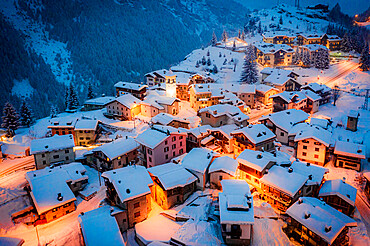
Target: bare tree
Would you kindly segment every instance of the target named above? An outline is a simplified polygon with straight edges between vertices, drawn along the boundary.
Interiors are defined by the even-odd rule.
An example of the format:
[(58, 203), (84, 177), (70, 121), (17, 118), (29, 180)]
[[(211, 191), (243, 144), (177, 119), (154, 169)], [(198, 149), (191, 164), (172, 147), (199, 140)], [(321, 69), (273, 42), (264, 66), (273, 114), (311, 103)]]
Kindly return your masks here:
[(332, 88), (333, 100), (333, 105), (336, 106), (336, 102), (338, 99), (340, 95), (340, 91), (338, 85), (336, 85)]

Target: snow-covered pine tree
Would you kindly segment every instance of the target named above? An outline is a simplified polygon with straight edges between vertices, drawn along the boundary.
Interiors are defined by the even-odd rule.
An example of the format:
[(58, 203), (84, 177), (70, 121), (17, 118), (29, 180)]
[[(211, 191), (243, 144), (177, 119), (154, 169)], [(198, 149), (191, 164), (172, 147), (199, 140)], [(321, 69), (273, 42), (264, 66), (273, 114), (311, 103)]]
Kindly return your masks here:
[(214, 46), (217, 44), (217, 37), (214, 31), (213, 32), (211, 41), (211, 45)]
[(300, 60), (300, 52), (298, 47), (297, 47), (292, 59), (292, 63), (294, 64), (298, 64)]
[(232, 50), (235, 51), (236, 49), (236, 44), (234, 39)]
[(245, 33), (243, 29), (241, 36), (241, 39), (244, 40), (245, 40)]
[(313, 63), (316, 68), (321, 69), (328, 69), (329, 67), (330, 60), (329, 55), (329, 53), (327, 49), (318, 49), (314, 54), (314, 59)]
[(199, 61), (197, 61), (195, 67), (198, 68), (199, 66)]
[(370, 69), (370, 59), (369, 46), (367, 43), (363, 49), (363, 51), (360, 58), (360, 69), (363, 71), (369, 71)]
[(203, 56), (201, 60), (201, 63), (203, 66), (206, 65), (206, 58)]
[(218, 69), (216, 65), (214, 63), (213, 69), (212, 70), (214, 74), (218, 73)]
[(228, 36), (228, 35), (225, 29), (224, 28), (222, 35), (222, 42), (225, 42), (223, 43), (227, 42)]
[(57, 111), (56, 107), (53, 105), (52, 104), (50, 111), (50, 118), (55, 118), (56, 117), (58, 112)]
[(352, 50), (352, 46), (350, 38), (348, 34), (349, 33), (345, 33), (341, 42), (341, 50), (345, 52), (348, 52)]
[(262, 26), (261, 21), (259, 21), (258, 28), (257, 27), (257, 32), (260, 34), (262, 34)]
[(66, 88), (65, 93), (65, 108), (68, 109), (70, 108), (71, 101), (70, 100), (69, 92), (69, 88)]
[(33, 120), (32, 115), (32, 113), (30, 109), (24, 100), (23, 101), (20, 108), (20, 119), (21, 125), (29, 127), (31, 124)]
[(280, 16), (279, 23), (281, 25), (283, 25), (283, 20), (282, 16)]
[(211, 61), (209, 57), (207, 60), (207, 66), (211, 66), (212, 62), (211, 64)]
[(248, 45), (245, 55), (244, 59), (243, 70), (242, 72), (240, 81), (241, 83), (254, 84), (258, 81), (258, 74), (256, 62), (256, 57), (254, 48), (252, 45)]
[(210, 51), (208, 49), (206, 55), (209, 56), (210, 56)]
[(239, 28), (238, 33), (238, 37), (240, 40), (241, 36), (241, 32)]
[(304, 51), (306, 52), (303, 52), (301, 60), (302, 62), (304, 67), (310, 67), (311, 65), (311, 59), (310, 55), (308, 51)]
[(15, 130), (18, 129), (19, 125), (19, 116), (14, 107), (8, 102), (4, 105), (3, 112), (2, 120), (2, 124), (1, 126), (6, 129), (6, 136), (9, 137), (13, 137), (15, 134)]
[(223, 65), (226, 65), (227, 64), (227, 60), (226, 57), (223, 63)]
[(70, 105), (69, 109), (76, 109), (79, 104), (77, 95), (74, 87), (72, 83), (70, 83), (69, 89)]
[(93, 99), (95, 95), (94, 95), (92, 87), (92, 85), (89, 81), (88, 86), (88, 91), (87, 98), (89, 99)]

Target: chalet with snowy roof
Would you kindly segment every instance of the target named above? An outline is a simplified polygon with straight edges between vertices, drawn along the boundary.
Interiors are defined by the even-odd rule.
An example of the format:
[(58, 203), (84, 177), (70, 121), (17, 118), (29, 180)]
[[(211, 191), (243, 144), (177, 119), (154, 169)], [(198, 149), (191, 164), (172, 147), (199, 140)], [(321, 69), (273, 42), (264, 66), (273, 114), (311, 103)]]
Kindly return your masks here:
[(334, 163), (334, 166), (348, 169), (352, 169), (358, 171), (359, 173), (362, 169), (362, 163), (366, 158), (366, 146), (361, 144), (354, 143), (341, 141), (336, 141), (334, 149), (334, 155), (336, 159)]
[(303, 161), (312, 163), (313, 164), (317, 164), (323, 166), (327, 160), (328, 156), (327, 151), (330, 146), (332, 133), (322, 128), (316, 126), (312, 126), (306, 128), (300, 132), (296, 135), (294, 140), (297, 144), (296, 153), (296, 157)]
[(368, 171), (369, 172), (364, 172), (363, 175), (365, 181), (365, 185), (364, 192), (366, 196), (368, 199), (369, 201), (370, 199), (370, 172)]
[(183, 119), (179, 117), (174, 116), (170, 114), (165, 113), (161, 113), (159, 114), (158, 114), (151, 119), (151, 121), (153, 124), (157, 124), (166, 126), (170, 126), (176, 128), (183, 128), (188, 129), (189, 127), (190, 122), (187, 120)]
[(138, 162), (137, 155), (137, 149), (139, 148), (139, 144), (132, 138), (127, 136), (124, 138), (120, 138), (110, 143), (107, 143), (96, 148), (92, 150), (93, 154), (92, 165), (95, 168), (100, 171), (106, 171), (124, 167), (131, 164), (135, 164)]
[(307, 120), (309, 115), (301, 110), (291, 109), (286, 110), (263, 116), (258, 120), (271, 130), (275, 134), (278, 141), (284, 144), (288, 144), (288, 134), (294, 126)]
[(286, 44), (276, 44), (260, 42), (261, 43), (255, 43), (253, 44), (256, 50), (257, 60), (258, 63), (264, 66), (275, 67), (273, 66), (290, 65), (292, 64), (292, 59), (294, 52), (293, 48)]
[(330, 101), (332, 96), (331, 91), (332, 91), (331, 88), (323, 84), (314, 83), (310, 83), (310, 84), (302, 86), (302, 89), (307, 90), (309, 90), (315, 93), (321, 97), (319, 101), (319, 103), (320, 105), (328, 103)]
[(244, 180), (222, 180), (221, 183), (222, 187), (222, 191), (219, 195), (219, 200), (220, 220), (222, 237), (227, 245), (250, 245), (252, 240), (254, 220), (253, 198), (250, 191), (249, 186)]
[(143, 100), (144, 99), (146, 95), (146, 91), (148, 86), (143, 84), (144, 83), (138, 84), (140, 83), (124, 82), (118, 82), (114, 85), (116, 92), (116, 96), (118, 97), (125, 94), (130, 94), (136, 97), (141, 100)]
[(74, 127), (77, 119), (73, 118), (74, 119), (68, 118), (52, 118), (54, 119), (50, 120), (50, 124), (47, 129), (51, 129), (51, 132), (52, 136), (57, 135), (62, 136), (60, 135), (65, 135), (72, 134), (75, 140), (75, 136)]
[[(120, 221), (115, 218), (115, 208), (108, 206), (103, 206), (96, 209), (86, 212), (81, 213), (78, 217), (80, 228), (84, 243), (84, 245), (89, 246), (111, 245), (124, 246), (125, 244), (119, 227), (117, 222)], [(103, 233), (97, 233), (99, 232), (105, 232)], [(109, 230), (106, 229), (109, 228)]]
[(224, 93), (225, 93), (221, 88), (222, 85), (218, 84), (211, 84), (207, 83), (209, 84), (194, 84), (190, 86), (189, 91), (189, 98), (190, 106), (196, 111), (200, 110), (199, 109), (207, 107), (218, 104), (220, 99), (224, 98)]
[(172, 163), (169, 163), (158, 166), (152, 167), (147, 169), (154, 183), (154, 184), (151, 188), (151, 194), (154, 201), (164, 209), (166, 210), (174, 206), (174, 205), (181, 204), (195, 191), (197, 178), (193, 174), (188, 171), (182, 166), (177, 164)]
[(95, 98), (86, 100), (84, 103), (83, 107), (81, 110), (85, 111), (89, 111), (102, 109), (105, 108), (106, 105), (112, 101), (115, 100), (115, 97), (109, 96), (103, 96)]
[(318, 197), (334, 208), (343, 213), (349, 216), (353, 215), (355, 208), (355, 204), (357, 192), (357, 189), (350, 185), (345, 182), (345, 180), (337, 179), (335, 180), (329, 180), (325, 182), (322, 186), (318, 195)]
[[(327, 39), (323, 38), (322, 43), (331, 51), (339, 50), (340, 48), (341, 43), (342, 39), (337, 35), (330, 35), (326, 34)], [(326, 44), (325, 42), (326, 39)]]
[(202, 124), (210, 125), (213, 127), (217, 127), (229, 124), (234, 124), (238, 126), (247, 126), (249, 117), (245, 114), (238, 108), (234, 106), (230, 105), (225, 105), (217, 104), (219, 105), (214, 105), (209, 107), (203, 108), (199, 110), (198, 114), (202, 120)]
[(226, 156), (220, 156), (222, 157), (215, 158), (210, 167), (209, 168), (210, 183), (210, 187), (214, 189), (221, 189), (221, 182), (222, 180), (231, 179), (235, 179), (237, 175), (238, 166), (238, 162), (234, 159), (230, 157)]
[(36, 169), (42, 169), (48, 166), (53, 165), (59, 165), (73, 162), (75, 159), (75, 154), (73, 149), (75, 146), (73, 135), (69, 134), (70, 135), (64, 135), (60, 136), (56, 135), (52, 137), (32, 140), (31, 143), (30, 153), (34, 156), (36, 167)]
[(107, 199), (112, 205), (117, 206), (123, 210), (124, 210), (124, 225), (126, 226), (121, 229), (124, 231), (147, 218), (148, 214), (151, 210), (151, 192), (150, 187), (154, 184), (148, 172), (144, 166), (133, 165), (109, 171), (103, 173), (102, 176), (105, 182)]
[(290, 70), (278, 69), (273, 69), (272, 71), (271, 69), (271, 74), (266, 77), (263, 81), (263, 84), (274, 87), (280, 91), (280, 92), (287, 91), (296, 91), (300, 89), (302, 85), (297, 82), (297, 78), (300, 76), (294, 72)]
[(307, 182), (303, 190), (303, 196), (310, 196), (317, 197), (320, 188), (323, 182), (325, 182), (324, 175), (330, 171), (328, 169), (318, 165), (307, 163), (302, 162), (298, 160), (293, 162), (290, 166), (293, 170), (300, 174), (304, 176), (307, 176), (308, 178)]
[(166, 79), (166, 74), (170, 73), (169, 72), (168, 70), (164, 69), (155, 71), (145, 74), (145, 76), (147, 80), (147, 85), (150, 87), (157, 85), (160, 85), (165, 83)]
[(254, 108), (255, 101), (256, 87), (255, 85), (243, 84), (232, 83), (228, 83), (228, 84), (223, 85), (223, 89), (227, 92), (230, 92), (237, 96), (237, 97), (245, 103), (245, 105), (251, 108)]
[(288, 221), (288, 226), (285, 231), (289, 237), (291, 237), (305, 245), (331, 245), (333, 246), (348, 245), (349, 239), (347, 235), (349, 227), (357, 226), (357, 223), (349, 217), (339, 212), (324, 202), (316, 198), (306, 197), (301, 197), (285, 212), (289, 217)]
[(186, 152), (190, 152), (190, 150), (197, 147), (201, 147), (201, 141), (209, 136), (211, 134), (207, 131), (213, 128), (209, 125), (203, 125), (195, 128), (193, 128), (186, 130), (187, 135), (186, 140)]
[(314, 113), (318, 111), (319, 107), (319, 101), (321, 97), (313, 92), (308, 90), (304, 90), (300, 91), (296, 91), (292, 92), (286, 91), (270, 96), (273, 100), (273, 111), (276, 112), (283, 110), (291, 109), (295, 109), (302, 110), (308, 113)]
[(358, 111), (354, 110), (350, 110), (350, 111), (347, 116), (347, 130), (353, 131), (353, 132), (357, 131), (357, 127), (360, 114)]
[[(251, 109), (250, 108), (250, 107), (246, 105), (244, 101), (242, 100), (236, 95), (235, 94), (228, 91), (225, 91), (224, 93), (224, 97), (219, 100), (219, 104), (224, 105), (229, 105), (237, 107), (244, 112), (246, 112)], [(251, 106), (252, 108), (254, 105), (254, 101), (249, 103)]]
[(209, 129), (210, 136), (209, 136), (201, 141), (201, 145), (205, 147), (209, 148), (220, 153), (234, 153), (234, 145), (232, 139), (231, 132), (239, 128), (239, 127), (234, 124), (229, 124), (231, 125), (226, 125), (216, 128)]
[(329, 129), (331, 125), (331, 120), (327, 119), (315, 118), (311, 118), (310, 120), (310, 124), (316, 126), (318, 126), (326, 130), (330, 130)]
[(75, 133), (75, 138), (76, 145), (80, 146), (84, 146), (94, 144), (96, 141), (97, 136), (98, 132), (98, 125), (99, 121), (98, 120), (94, 120), (78, 119), (76, 122), (74, 129)]
[(302, 123), (298, 123), (294, 125), (289, 129), (288, 134), (288, 143), (286, 145), (293, 147), (295, 146), (295, 142), (294, 140), (296, 135), (307, 128), (308, 127), (310, 127), (310, 124), (308, 122), (304, 122)]
[(311, 34), (307, 33), (300, 33), (302, 34), (298, 34), (296, 39), (299, 46), (305, 45), (316, 44), (322, 45), (331, 50), (331, 51), (340, 49), (341, 38), (339, 36), (335, 35), (331, 35), (314, 33)]
[(257, 124), (253, 125), (250, 125), (246, 127), (238, 129), (230, 133), (233, 138), (234, 150), (234, 154), (238, 155), (246, 149), (258, 150), (260, 151), (262, 150), (270, 152), (275, 150), (274, 146), (274, 142), (276, 139), (276, 135), (263, 124)]
[(273, 101), (272, 96), (278, 93), (279, 93), (279, 89), (263, 84), (260, 84), (256, 86), (256, 100), (261, 103), (265, 105), (272, 105)]
[(131, 120), (141, 112), (141, 105), (140, 107), (141, 102), (142, 101), (130, 94), (125, 94), (123, 95), (118, 97), (113, 101), (107, 104), (106, 106), (106, 110), (105, 115), (109, 117), (117, 118), (123, 120)]
[[(280, 166), (275, 165), (269, 169), (267, 173), (260, 179), (262, 192), (263, 192), (263, 199), (267, 201), (273, 207), (283, 212), (300, 197), (303, 196), (303, 190), (306, 183), (308, 179), (308, 177), (299, 173), (292, 168), (284, 168)], [(289, 180), (289, 182), (286, 181)]]
[(180, 99), (179, 99), (172, 97), (163, 96), (156, 94), (150, 94), (142, 101), (141, 106), (141, 114), (144, 116), (149, 117), (153, 117), (158, 114), (161, 113), (165, 113), (169, 114), (174, 115), (178, 114), (179, 110), (179, 105)]
[(292, 33), (288, 33), (285, 31), (269, 31), (271, 32), (266, 32), (262, 34), (263, 40), (263, 42), (267, 43), (276, 44), (286, 44), (290, 46), (293, 46), (295, 42), (296, 36), (297, 35)]
[(172, 127), (166, 126), (154, 125), (137, 136), (135, 140), (140, 144), (139, 152), (138, 154), (140, 159), (147, 168), (163, 164), (169, 162), (173, 158), (183, 154), (186, 152), (186, 139), (187, 133), (178, 129)]
[(276, 157), (272, 154), (268, 152), (257, 151), (246, 149), (240, 154), (236, 160), (240, 166), (238, 167), (240, 174), (240, 178), (245, 180), (245, 181), (259, 190), (261, 190), (260, 180), (268, 169), (269, 169), (276, 164)]
[(204, 148), (193, 148), (183, 159), (181, 162), (181, 165), (190, 172), (197, 177), (197, 188), (201, 190), (204, 190), (209, 180), (209, 167), (215, 157), (219, 156), (219, 154), (211, 150)]
[(47, 223), (74, 211), (76, 198), (73, 192), (76, 192), (82, 189), (88, 181), (88, 178), (86, 174), (86, 169), (79, 163), (72, 163), (66, 165), (29, 172), (26, 173), (26, 179), (29, 186), (27, 189), (30, 195), (39, 217), (36, 223), (40, 224)]

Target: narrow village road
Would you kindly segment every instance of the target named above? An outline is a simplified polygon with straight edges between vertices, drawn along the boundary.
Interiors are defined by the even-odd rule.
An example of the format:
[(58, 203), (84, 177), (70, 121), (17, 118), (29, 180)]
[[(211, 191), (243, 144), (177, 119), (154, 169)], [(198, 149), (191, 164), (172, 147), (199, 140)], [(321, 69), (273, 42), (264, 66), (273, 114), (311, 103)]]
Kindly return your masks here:
[(27, 156), (29, 157), (25, 157), (18, 160), (20, 161), (15, 161), (10, 164), (11, 165), (3, 166), (0, 162), (0, 177), (2, 177), (10, 174), (19, 170), (25, 169), (27, 170), (35, 168), (34, 157), (32, 156)]

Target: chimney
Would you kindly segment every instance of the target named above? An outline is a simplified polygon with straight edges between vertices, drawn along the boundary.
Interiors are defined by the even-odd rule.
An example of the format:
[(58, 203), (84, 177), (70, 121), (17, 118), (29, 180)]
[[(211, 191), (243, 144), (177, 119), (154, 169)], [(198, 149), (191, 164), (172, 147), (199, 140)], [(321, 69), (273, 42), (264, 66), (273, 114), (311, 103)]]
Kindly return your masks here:
[(331, 231), (332, 227), (327, 225), (325, 227), (325, 232), (327, 233)]
[(289, 173), (292, 173), (293, 172), (293, 168), (290, 167), (288, 170)]
[(211, 158), (211, 154), (209, 152), (207, 155), (207, 159), (210, 159)]
[(61, 193), (58, 193), (57, 200), (59, 201), (63, 201), (63, 197)]
[(304, 218), (306, 219), (310, 218), (311, 214), (309, 212), (305, 212), (305, 214)]

